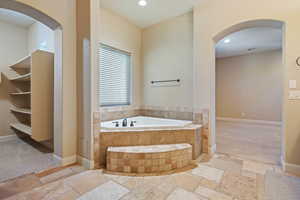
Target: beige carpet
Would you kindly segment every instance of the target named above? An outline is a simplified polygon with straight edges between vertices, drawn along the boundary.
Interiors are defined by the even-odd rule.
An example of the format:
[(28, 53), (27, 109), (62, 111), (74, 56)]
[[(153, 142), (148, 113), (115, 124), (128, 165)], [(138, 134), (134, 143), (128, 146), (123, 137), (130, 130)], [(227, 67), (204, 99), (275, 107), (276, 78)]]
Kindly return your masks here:
[(0, 182), (2, 182), (14, 178), (27, 174), (28, 174), (59, 166), (59, 163), (53, 159), (52, 153), (46, 152), (45, 153), (44, 149), (38, 148), (34, 145), (28, 143), (20, 139), (15, 139), (15, 140), (3, 142), (0, 142)]
[(238, 156), (242, 158), (248, 159), (271, 164), (280, 164), (281, 148), (281, 129), (279, 126), (271, 125), (263, 125), (246, 123), (217, 121), (217, 127), (216, 131), (217, 135), (217, 153), (223, 153)]
[(266, 200), (300, 200), (300, 178), (285, 175), (276, 173), (272, 171), (268, 171), (266, 174), (265, 179), (265, 190)]

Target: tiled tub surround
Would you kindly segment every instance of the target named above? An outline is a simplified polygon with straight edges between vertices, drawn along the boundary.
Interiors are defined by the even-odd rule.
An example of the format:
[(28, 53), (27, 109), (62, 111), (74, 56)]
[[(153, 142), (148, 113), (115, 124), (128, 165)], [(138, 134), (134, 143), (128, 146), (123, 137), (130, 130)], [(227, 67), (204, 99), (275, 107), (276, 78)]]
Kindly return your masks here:
[(169, 107), (149, 106), (119, 106), (115, 107), (104, 107), (100, 109), (100, 113), (101, 121), (109, 121), (123, 118), (127, 118), (137, 116), (145, 116), (170, 119), (185, 120), (193, 121), (198, 123), (202, 123), (202, 113), (200, 112), (193, 112), (193, 109), (182, 107)]
[[(185, 120), (190, 120), (192, 119), (194, 124), (200, 124), (206, 129), (206, 133), (209, 133), (208, 124), (208, 111), (203, 110), (199, 109), (193, 112), (189, 111), (182, 111), (182, 109), (175, 111), (171, 111), (164, 108), (152, 108), (143, 106), (141, 107), (137, 106), (135, 107), (130, 107), (104, 108), (99, 112), (94, 112), (93, 117), (93, 123), (94, 145), (94, 163), (96, 168), (99, 168), (101, 162), (103, 165), (104, 161), (100, 162), (100, 137), (99, 130), (101, 129), (100, 122), (113, 120), (130, 117), (139, 116), (143, 114), (145, 116), (155, 117), (156, 116), (164, 118), (164, 116), (170, 116), (169, 118), (175, 115), (167, 113), (176, 112), (175, 120), (177, 118)], [(205, 152), (208, 152), (209, 146), (208, 138), (204, 141), (202, 141), (205, 145), (202, 147)], [(190, 114), (184, 114), (185, 112), (192, 113), (192, 117)], [(190, 117), (181, 117), (185, 115)], [(208, 135), (210, 134), (205, 134)]]
[(193, 112), (186, 111), (166, 110), (160, 109), (162, 110), (156, 109), (141, 109), (140, 112), (141, 115), (146, 116), (161, 118), (173, 119), (182, 120), (186, 120), (193, 121)]
[(179, 128), (174, 128), (140, 129), (124, 130), (120, 129), (118, 130), (109, 130), (101, 129), (99, 141), (99, 166), (106, 167), (106, 154), (108, 147), (136, 146), (156, 145), (169, 144), (179, 144), (186, 143), (192, 145), (192, 159), (195, 160), (200, 156), (201, 152), (201, 138), (202, 126), (200, 125), (191, 124), (190, 126)]
[(158, 145), (140, 146), (118, 147), (109, 147), (107, 151), (107, 166), (106, 168), (108, 172), (115, 172), (139, 174), (158, 173), (167, 172), (173, 170), (181, 169), (188, 166), (192, 163), (192, 146), (189, 144), (171, 144), (169, 145)]
[(139, 109), (121, 110), (117, 110), (105, 109), (101, 111), (100, 114), (101, 121), (109, 121), (119, 119), (132, 117), (137, 116), (139, 116), (141, 112), (140, 111)]

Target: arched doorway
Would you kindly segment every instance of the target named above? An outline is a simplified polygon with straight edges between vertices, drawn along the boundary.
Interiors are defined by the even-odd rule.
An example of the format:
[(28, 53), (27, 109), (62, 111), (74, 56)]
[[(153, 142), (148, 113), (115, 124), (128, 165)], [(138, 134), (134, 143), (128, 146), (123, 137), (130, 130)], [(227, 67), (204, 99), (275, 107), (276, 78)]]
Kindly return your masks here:
[[(225, 29), (218, 33), (213, 37), (213, 41), (215, 45), (219, 42), (225, 40), (223, 39), (227, 36), (240, 31), (243, 30), (254, 28), (261, 28), (265, 27), (269, 28), (280, 29), (282, 30), (283, 39), (284, 40), (284, 22), (276, 20), (268, 20), (262, 19), (260, 20), (253, 20), (244, 22), (230, 26), (230, 27)], [(216, 135), (216, 109), (217, 105), (216, 100), (216, 61), (214, 61), (213, 69), (211, 71), (211, 85), (213, 89), (212, 93), (211, 94), (211, 114), (210, 118), (211, 124), (211, 134), (210, 141), (215, 152), (217, 150), (216, 141), (217, 140)], [(281, 157), (283, 157), (284, 153), (284, 139), (283, 128), (281, 128)], [(283, 58), (285, 54), (284, 44), (283, 40), (281, 58), (284, 60)], [(282, 102), (281, 107), (282, 113), (284, 113), (284, 108)], [(283, 88), (284, 83), (283, 79), (281, 82), (282, 88)], [(282, 101), (283, 103), (283, 96), (285, 95), (281, 95)], [(285, 72), (282, 68), (282, 74)], [(282, 123), (282, 126), (284, 126), (284, 120)], [(282, 66), (284, 66), (282, 61)], [(283, 158), (278, 158), (279, 160)], [(214, 57), (216, 58), (216, 54)], [(283, 120), (285, 119), (282, 117)], [(281, 76), (284, 77), (283, 75)]]
[[(54, 126), (54, 154), (57, 158), (61, 158), (62, 154), (62, 144), (63, 146), (62, 139), (63, 135), (62, 134), (62, 110), (63, 104), (62, 97), (63, 99), (62, 88), (62, 78), (63, 80), (62, 71), (63, 73), (62, 64), (63, 57), (62, 48), (62, 28), (61, 24), (54, 19), (50, 17), (42, 12), (30, 6), (20, 2), (16, 1), (6, 0), (2, 0), (4, 1), (0, 1), (0, 8), (11, 10), (28, 16), (45, 25), (51, 29), (54, 33), (55, 37), (54, 52), (55, 56), (54, 57)], [(62, 161), (61, 164), (65, 164)]]
[(31, 17), (40, 22), (44, 24), (53, 30), (55, 30), (61, 28), (61, 25), (54, 19), (48, 16), (42, 12), (34, 8), (22, 3), (15, 1), (7, 0), (3, 0), (1, 1), (0, 2), (0, 8), (3, 8), (15, 11)]

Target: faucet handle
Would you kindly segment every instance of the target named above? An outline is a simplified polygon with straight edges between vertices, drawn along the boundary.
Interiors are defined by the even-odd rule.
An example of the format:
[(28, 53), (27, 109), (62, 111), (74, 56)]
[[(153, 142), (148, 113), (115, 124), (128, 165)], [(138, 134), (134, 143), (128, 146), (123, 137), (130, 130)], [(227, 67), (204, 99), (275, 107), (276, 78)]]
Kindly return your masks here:
[(137, 122), (135, 121), (131, 121), (130, 126), (133, 127), (135, 126), (133, 125)]
[(119, 123), (120, 122), (116, 121), (111, 123), (115, 124), (115, 127), (119, 127)]

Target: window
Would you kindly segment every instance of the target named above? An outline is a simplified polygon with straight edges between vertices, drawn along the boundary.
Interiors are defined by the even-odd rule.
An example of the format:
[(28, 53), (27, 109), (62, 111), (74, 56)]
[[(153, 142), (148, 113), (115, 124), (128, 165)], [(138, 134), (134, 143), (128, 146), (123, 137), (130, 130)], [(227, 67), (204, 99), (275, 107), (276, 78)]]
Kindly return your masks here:
[(130, 53), (125, 52), (108, 46), (100, 43), (99, 53), (100, 65), (99, 76), (100, 80), (99, 93), (100, 106), (109, 106), (126, 105), (130, 105), (131, 95), (131, 57)]

